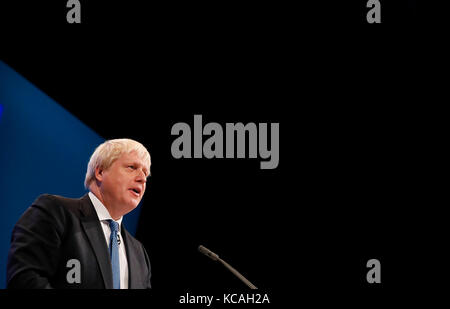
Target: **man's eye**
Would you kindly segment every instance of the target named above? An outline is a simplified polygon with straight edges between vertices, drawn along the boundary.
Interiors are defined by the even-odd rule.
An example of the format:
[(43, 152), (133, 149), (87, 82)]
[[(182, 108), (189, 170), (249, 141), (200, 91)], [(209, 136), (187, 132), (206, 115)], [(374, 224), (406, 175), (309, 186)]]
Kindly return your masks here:
[(132, 165), (131, 165), (127, 167), (130, 167), (128, 168), (134, 169), (136, 168)]

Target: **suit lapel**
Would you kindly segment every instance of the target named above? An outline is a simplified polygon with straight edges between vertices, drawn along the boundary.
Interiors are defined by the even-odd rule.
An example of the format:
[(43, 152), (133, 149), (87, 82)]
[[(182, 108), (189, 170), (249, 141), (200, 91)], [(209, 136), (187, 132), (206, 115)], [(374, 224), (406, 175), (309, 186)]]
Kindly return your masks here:
[(103, 231), (101, 227), (100, 222), (95, 211), (95, 209), (90, 200), (89, 196), (87, 194), (81, 198), (80, 209), (84, 216), (80, 219), (84, 230), (88, 238), (97, 260), (101, 273), (104, 283), (106, 289), (113, 289), (113, 284), (112, 271), (111, 266), (110, 259)]

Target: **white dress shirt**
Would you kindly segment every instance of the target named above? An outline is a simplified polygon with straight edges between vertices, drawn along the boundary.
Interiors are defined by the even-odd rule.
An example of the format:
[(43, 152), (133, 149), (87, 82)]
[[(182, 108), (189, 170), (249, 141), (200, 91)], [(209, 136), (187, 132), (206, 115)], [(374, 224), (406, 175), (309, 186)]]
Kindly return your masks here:
[[(109, 213), (107, 209), (97, 197), (90, 191), (88, 194), (93, 204), (102, 227), (107, 245), (108, 249), (109, 248), (111, 229), (110, 231), (109, 220), (113, 220)], [(121, 234), (121, 224), (123, 217), (119, 217), (121, 218), (116, 221), (119, 225), (119, 233), (121, 241), (119, 245), (119, 254), (120, 276), (120, 289), (128, 289), (128, 276), (129, 278), (128, 270), (128, 266), (125, 247), (122, 235)]]

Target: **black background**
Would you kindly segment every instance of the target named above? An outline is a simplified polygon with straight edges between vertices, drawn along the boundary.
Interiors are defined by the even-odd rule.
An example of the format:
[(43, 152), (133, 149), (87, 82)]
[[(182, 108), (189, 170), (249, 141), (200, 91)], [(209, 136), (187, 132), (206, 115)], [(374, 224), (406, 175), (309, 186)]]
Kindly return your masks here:
[[(427, 145), (430, 117), (423, 107), (411, 103), (421, 98), (423, 88), (418, 72), (422, 65), (417, 54), (421, 32), (417, 25), (424, 21), (431, 10), (420, 9), (415, 1), (382, 1), (382, 25), (367, 25), (365, 1), (341, 1), (288, 4), (264, 2), (233, 3), (223, 2), (168, 3), (164, 5), (144, 5), (136, 1), (82, 1), (82, 25), (68, 25), (65, 20), (65, 1), (42, 3), (16, 2), (3, 11), (2, 59), (103, 137), (107, 139), (126, 137), (135, 139), (146, 145), (152, 155), (152, 176), (149, 180), (137, 233), (150, 255), (156, 297), (172, 292), (167, 301), (174, 304), (185, 291), (205, 292), (246, 291), (245, 286), (225, 269), (197, 252), (200, 243), (216, 252), (263, 291), (268, 291), (276, 304), (313, 298), (318, 302), (344, 298), (376, 301), (417, 286), (418, 278), (428, 278), (430, 272), (421, 267), (427, 252), (431, 254), (432, 241), (424, 236), (424, 230), (430, 231), (428, 217), (421, 209), (426, 200), (424, 176), (428, 169), (421, 164)], [(170, 152), (172, 125), (179, 122), (193, 123), (194, 114), (203, 114), (203, 122), (280, 123), (280, 163), (276, 170), (261, 170), (256, 159), (173, 159)], [(371, 285), (366, 282), (366, 261), (378, 258), (382, 266), (382, 285)]]

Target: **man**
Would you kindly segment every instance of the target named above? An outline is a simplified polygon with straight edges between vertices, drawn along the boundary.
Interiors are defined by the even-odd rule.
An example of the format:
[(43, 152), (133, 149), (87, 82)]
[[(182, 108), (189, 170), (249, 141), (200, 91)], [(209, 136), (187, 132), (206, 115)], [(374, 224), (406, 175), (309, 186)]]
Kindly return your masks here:
[(78, 199), (71, 199), (59, 196), (46, 194), (39, 196), (18, 221), (13, 230), (7, 268), (7, 282), (8, 288), (121, 288), (150, 288), (150, 262), (143, 245), (128, 233), (122, 223), (123, 216), (137, 207), (146, 189), (146, 182), (150, 169), (150, 155), (143, 145), (131, 139), (114, 139), (99, 145), (89, 160), (84, 186), (91, 192)]

